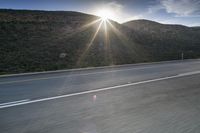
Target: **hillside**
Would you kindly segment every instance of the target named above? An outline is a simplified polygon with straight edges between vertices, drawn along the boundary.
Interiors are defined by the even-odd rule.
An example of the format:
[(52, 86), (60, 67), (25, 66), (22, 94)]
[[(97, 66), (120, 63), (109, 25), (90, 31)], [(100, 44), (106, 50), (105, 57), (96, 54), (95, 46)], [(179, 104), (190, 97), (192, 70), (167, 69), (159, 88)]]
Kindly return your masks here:
[(133, 40), (142, 45), (147, 47), (148, 50), (151, 51), (153, 56), (155, 60), (163, 60), (180, 59), (180, 56), (182, 52), (184, 53), (184, 57), (187, 58), (196, 58), (200, 57), (200, 31), (199, 27), (188, 27), (181, 25), (170, 25), (162, 24), (155, 22), (147, 20), (134, 20), (136, 21), (132, 21), (122, 24), (128, 27), (129, 29), (133, 29), (129, 35), (130, 38), (133, 38)]
[(90, 43), (98, 27), (100, 22), (89, 25), (88, 24), (100, 18), (86, 14), (76, 12), (58, 11), (38, 11), (16, 10), (5, 10), (1, 9), (0, 12), (0, 74), (42, 71), (63, 69), (96, 66), (101, 66), (117, 64), (122, 64), (143, 62), (180, 59), (181, 52), (184, 52), (185, 58), (196, 58), (200, 57), (200, 31), (199, 27), (188, 27), (176, 25), (165, 25), (150, 21), (144, 20), (131, 21), (121, 25), (115, 22), (110, 21), (115, 28), (108, 24), (107, 25), (107, 35), (108, 39), (106, 40), (104, 25), (102, 25), (96, 37), (92, 43)]

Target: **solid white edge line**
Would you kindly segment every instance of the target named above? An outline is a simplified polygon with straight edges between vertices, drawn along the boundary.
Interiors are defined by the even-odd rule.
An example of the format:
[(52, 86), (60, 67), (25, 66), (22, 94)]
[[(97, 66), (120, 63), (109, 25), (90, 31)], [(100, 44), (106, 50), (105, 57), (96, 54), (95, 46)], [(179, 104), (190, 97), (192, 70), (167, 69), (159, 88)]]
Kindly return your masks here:
[(190, 72), (179, 74), (179, 76), (186, 76), (190, 75), (199, 74), (200, 72), (200, 71), (192, 71), (194, 72)]
[(1, 102), (0, 106), (3, 106), (13, 104), (26, 102), (30, 100), (31, 99), (26, 99), (22, 100), (10, 102), (2, 103)]
[(87, 91), (75, 93), (63, 95), (51, 97), (39, 99), (34, 100), (30, 100), (23, 102), (11, 104), (0, 106), (0, 109), (11, 107), (22, 105), (33, 103), (41, 102), (46, 101), (58, 99), (63, 98), (75, 96), (86, 94), (90, 94), (91, 93), (103, 91), (119, 88), (131, 86), (136, 85), (148, 83), (159, 81), (170, 79), (177, 78), (181, 77), (188, 76), (196, 74), (199, 74), (200, 72), (200, 71), (196, 71), (196, 72), (184, 74), (185, 73), (172, 76), (165, 77), (161, 78), (154, 79), (142, 81), (131, 83), (120, 85), (109, 87), (107, 87), (99, 89)]

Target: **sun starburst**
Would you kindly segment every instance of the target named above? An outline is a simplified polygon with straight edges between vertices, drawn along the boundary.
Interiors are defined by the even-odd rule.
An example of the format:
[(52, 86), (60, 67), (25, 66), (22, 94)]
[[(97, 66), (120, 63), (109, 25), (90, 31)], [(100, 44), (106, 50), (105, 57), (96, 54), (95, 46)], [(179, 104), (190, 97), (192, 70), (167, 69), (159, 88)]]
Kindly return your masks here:
[[(95, 43), (94, 43), (99, 34), (103, 34), (104, 38), (103, 44), (104, 44), (105, 55), (108, 60), (109, 62), (110, 60), (110, 64), (112, 64), (114, 63), (112, 58), (112, 53), (110, 41), (112, 41), (109, 39), (111, 39), (109, 34), (112, 34), (114, 33), (118, 39), (119, 39), (122, 44), (127, 47), (126, 45), (128, 41), (128, 40), (120, 31), (116, 26), (117, 23), (113, 23), (112, 19), (114, 15), (112, 11), (107, 9), (102, 9), (97, 12), (97, 16), (101, 17), (100, 18), (94, 21), (89, 23), (84, 26), (86, 28), (88, 28), (92, 26), (97, 24), (96, 30), (95, 31), (85, 48), (77, 63), (78, 66), (82, 64), (80, 63), (83, 63), (90, 49)], [(103, 35), (99, 35), (101, 36)], [(110, 35), (112, 36), (114, 35)]]
[(105, 21), (109, 19), (113, 19), (114, 15), (114, 14), (111, 10), (107, 9), (100, 9), (102, 10), (98, 10), (96, 14), (97, 14), (97, 16), (101, 17), (102, 20)]

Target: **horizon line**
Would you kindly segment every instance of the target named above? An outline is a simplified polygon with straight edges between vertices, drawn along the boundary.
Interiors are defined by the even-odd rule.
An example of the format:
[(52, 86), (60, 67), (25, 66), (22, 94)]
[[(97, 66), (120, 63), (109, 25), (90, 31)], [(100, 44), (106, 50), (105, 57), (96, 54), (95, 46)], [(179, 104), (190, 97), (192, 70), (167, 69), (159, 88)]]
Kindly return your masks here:
[[(54, 9), (56, 10), (48, 9), (50, 10), (46, 9), (34, 9), (18, 8), (0, 8), (0, 10), (13, 10), (24, 11), (22, 10), (27, 11), (36, 11), (51, 12), (70, 12), (81, 13), (86, 15), (90, 15), (96, 17), (100, 17), (100, 16), (93, 14), (82, 11), (70, 10), (58, 10)], [(168, 25), (176, 25), (183, 26), (191, 28), (194, 27), (194, 28), (197, 27), (197, 28), (200, 27), (200, 25), (196, 26), (191, 26), (182, 24), (174, 23), (167, 23), (159, 22), (154, 20), (141, 18), (142, 19), (134, 19), (123, 22), (122, 23), (115, 20), (110, 19), (108, 19), (120, 24), (124, 24), (132, 21), (144, 20), (159, 23), (157, 24)]]

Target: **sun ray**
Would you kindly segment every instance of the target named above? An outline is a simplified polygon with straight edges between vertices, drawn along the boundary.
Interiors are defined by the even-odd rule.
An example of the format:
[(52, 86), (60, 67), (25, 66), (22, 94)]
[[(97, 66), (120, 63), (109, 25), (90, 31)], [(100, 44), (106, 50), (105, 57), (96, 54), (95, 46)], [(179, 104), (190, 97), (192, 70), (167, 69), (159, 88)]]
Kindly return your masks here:
[(86, 48), (80, 57), (77, 63), (77, 65), (80, 65), (81, 61), (83, 60), (89, 49), (93, 43), (95, 39), (98, 34), (103, 22), (104, 21), (100, 21), (100, 23), (97, 29), (89, 43), (88, 43)]
[(77, 29), (78, 30), (73, 31), (73, 33), (67, 35), (67, 38), (69, 38), (73, 36), (86, 30), (100, 21), (102, 20), (100, 19), (96, 19), (98, 20), (95, 20), (89, 23), (84, 25)]
[(109, 65), (113, 65), (112, 50), (111, 52), (110, 41), (110, 37), (109, 33), (108, 22), (110, 20), (105, 20), (104, 23), (104, 37), (105, 47), (104, 45), (105, 48), (104, 49), (106, 53), (105, 57), (106, 55), (106, 59), (109, 64)]
[(122, 37), (124, 40), (128, 40), (128, 38), (121, 33), (109, 20), (108, 23), (110, 25), (114, 32), (118, 37)]
[(100, 21), (101, 21), (101, 18), (98, 19), (93, 21), (87, 24), (83, 25), (80, 29), (83, 29), (88, 28)]
[(101, 21), (95, 33), (88, 46), (87, 49), (88, 51), (88, 49), (92, 44), (96, 37), (102, 25), (103, 21)]
[(129, 39), (123, 34), (119, 31), (121, 30), (118, 30), (109, 20), (108, 22), (109, 26), (110, 26), (114, 33), (119, 39), (123, 45), (131, 51), (131, 53), (137, 57), (138, 56), (138, 52), (137, 47), (136, 45), (132, 43), (133, 44), (135, 48), (134, 49), (132, 48), (131, 47)]

